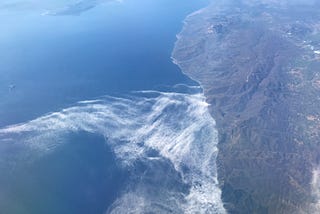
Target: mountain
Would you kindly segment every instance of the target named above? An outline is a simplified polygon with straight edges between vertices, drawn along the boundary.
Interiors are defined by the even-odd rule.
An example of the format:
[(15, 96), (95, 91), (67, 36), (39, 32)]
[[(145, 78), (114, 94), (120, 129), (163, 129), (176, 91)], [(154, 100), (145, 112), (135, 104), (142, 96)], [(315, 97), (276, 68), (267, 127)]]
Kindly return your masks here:
[(202, 85), (209, 104), (210, 112), (217, 122), (219, 137), (218, 173), (224, 204), (229, 213), (317, 213), (320, 209), (319, 179), (320, 171), (320, 130), (320, 76), (319, 72), (320, 60), (320, 22), (319, 3), (315, 1), (274, 1), (270, 0), (258, 1), (250, 0), (234, 1), (215, 1), (207, 7), (192, 14), (186, 19), (184, 28), (178, 37), (173, 54), (174, 61), (180, 66), (183, 72)]
[(3, 10), (22, 10), (28, 10), (30, 11), (35, 10), (39, 10), (44, 11), (42, 15), (51, 15), (55, 16), (64, 15), (78, 15), (91, 9), (102, 3), (112, 2), (113, 0), (63, 0), (59, 1), (49, 0), (44, 1), (38, 0), (5, 0), (0, 3), (0, 9)]

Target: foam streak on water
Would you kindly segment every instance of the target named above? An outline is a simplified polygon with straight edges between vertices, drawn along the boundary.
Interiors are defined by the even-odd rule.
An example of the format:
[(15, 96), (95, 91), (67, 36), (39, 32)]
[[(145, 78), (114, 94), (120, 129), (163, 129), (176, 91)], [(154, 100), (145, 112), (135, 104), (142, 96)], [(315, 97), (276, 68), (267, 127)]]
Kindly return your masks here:
[[(172, 164), (173, 168), (180, 176), (184, 184), (188, 186), (188, 191), (183, 192), (171, 191), (169, 187), (165, 191), (157, 190), (158, 186), (153, 186), (156, 190), (152, 192), (145, 188), (143, 184), (135, 182), (129, 182), (123, 193), (114, 203), (108, 212), (113, 213), (128, 213), (129, 209), (132, 213), (139, 213), (156, 210), (160, 212), (187, 213), (224, 213), (221, 197), (221, 192), (218, 186), (216, 165), (217, 147), (217, 133), (214, 121), (208, 111), (204, 96), (200, 93), (194, 94), (188, 94), (168, 92), (143, 91), (127, 98), (105, 97), (99, 100), (85, 101), (80, 102), (74, 106), (61, 111), (49, 114), (26, 123), (11, 126), (0, 129), (0, 139), (15, 142), (19, 139), (19, 144), (23, 145), (24, 149), (30, 153), (42, 155), (52, 151), (64, 142), (63, 137), (66, 133), (84, 131), (105, 136), (107, 142), (114, 152), (121, 166), (128, 169), (134, 167), (137, 162), (142, 160), (150, 162), (160, 159), (168, 160)], [(150, 156), (150, 150), (158, 152), (159, 156)]]

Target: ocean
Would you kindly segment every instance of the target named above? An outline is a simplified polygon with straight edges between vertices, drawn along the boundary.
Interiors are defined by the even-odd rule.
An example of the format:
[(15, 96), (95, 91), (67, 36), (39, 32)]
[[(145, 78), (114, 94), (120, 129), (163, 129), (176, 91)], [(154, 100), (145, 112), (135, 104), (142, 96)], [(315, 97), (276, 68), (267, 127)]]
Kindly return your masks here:
[[(0, 126), (22, 122), (52, 111), (63, 108), (80, 100), (90, 99), (107, 94), (119, 94), (133, 90), (154, 89), (174, 85), (180, 83), (195, 84), (182, 74), (176, 66), (172, 64), (170, 58), (175, 40), (175, 36), (181, 29), (182, 21), (187, 14), (204, 5), (202, 1), (187, 0), (182, 3), (165, 0), (140, 0), (136, 1), (128, 0), (121, 3), (117, 1), (101, 4), (83, 13), (65, 16), (43, 16), (44, 9), (4, 9), (0, 12), (2, 31), (0, 38), (0, 58), (1, 77), (0, 95), (1, 99), (0, 108)], [(9, 90), (9, 85), (15, 85), (15, 90)]]
[(37, 7), (6, 7), (0, 11), (1, 22), (4, 31), (0, 37), (1, 100), (0, 105), (0, 213), (53, 213), (129, 213), (189, 213), (199, 212), (224, 213), (217, 181), (215, 158), (217, 154), (218, 135), (215, 126), (215, 122), (208, 112), (208, 106), (198, 84), (186, 77), (170, 59), (176, 35), (181, 29), (183, 19), (190, 13), (204, 6), (206, 2), (196, 1), (173, 2), (168, 0), (126, 0), (95, 4), (88, 10), (83, 11), (76, 9), (60, 14)]

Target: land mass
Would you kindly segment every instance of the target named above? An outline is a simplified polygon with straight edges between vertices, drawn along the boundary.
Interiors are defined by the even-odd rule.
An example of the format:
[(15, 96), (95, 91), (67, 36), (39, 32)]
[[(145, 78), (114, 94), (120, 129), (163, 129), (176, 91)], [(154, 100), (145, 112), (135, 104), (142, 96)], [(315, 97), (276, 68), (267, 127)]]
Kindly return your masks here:
[(215, 1), (206, 8), (192, 14), (186, 19), (184, 28), (178, 37), (173, 54), (174, 61), (178, 64), (184, 73), (201, 84), (210, 107), (210, 112), (216, 121), (219, 135), (218, 175), (225, 207), (229, 213), (317, 213), (320, 209), (320, 75), (320, 22), (319, 3), (312, 1), (235, 0)]

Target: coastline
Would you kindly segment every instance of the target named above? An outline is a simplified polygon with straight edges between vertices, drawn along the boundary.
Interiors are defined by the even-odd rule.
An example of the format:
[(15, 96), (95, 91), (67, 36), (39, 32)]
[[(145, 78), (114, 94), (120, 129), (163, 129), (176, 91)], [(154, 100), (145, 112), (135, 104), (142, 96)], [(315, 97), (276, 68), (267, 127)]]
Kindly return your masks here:
[[(218, 157), (219, 151), (218, 145), (219, 143), (219, 131), (217, 127), (217, 123), (214, 117), (211, 113), (209, 109), (210, 104), (211, 103), (207, 102), (207, 98), (205, 92), (205, 88), (201, 81), (193, 77), (184, 70), (184, 69), (174, 55), (179, 42), (182, 37), (183, 33), (188, 26), (189, 25), (188, 20), (188, 19), (192, 18), (192, 16), (198, 15), (200, 14), (209, 7), (211, 3), (208, 5), (187, 15), (186, 17), (182, 22), (182, 28), (180, 32), (176, 35), (176, 40), (174, 44), (174, 47), (172, 51), (171, 56), (172, 63), (176, 65), (180, 70), (182, 74), (186, 76), (190, 79), (198, 84), (202, 91), (202, 93), (205, 99), (206, 104), (208, 105), (207, 109), (212, 119), (215, 126), (215, 130), (217, 133), (217, 140), (216, 145), (217, 143), (216, 152)], [(217, 157), (215, 161), (216, 169), (215, 175), (216, 174), (215, 180), (217, 190), (218, 188), (219, 194), (219, 198), (217, 198), (217, 203), (219, 203), (220, 208), (219, 213), (217, 209), (216, 212), (220, 214), (227, 213), (228, 213), (223, 202), (222, 197), (222, 190), (220, 187), (218, 176), (218, 170)]]
[[(312, 176), (318, 161), (318, 146), (313, 143), (317, 141), (318, 132), (313, 127), (319, 125), (311, 115), (318, 115), (319, 111), (310, 101), (316, 99), (315, 87), (309, 84), (303, 84), (310, 81), (308, 75), (301, 72), (315, 73), (312, 66), (314, 53), (307, 45), (313, 41), (308, 41), (308, 33), (312, 32), (310, 20), (305, 20), (301, 24), (301, 29), (307, 29), (307, 33), (297, 30), (287, 34), (286, 27), (293, 25), (292, 29), (297, 28), (294, 21), (296, 16), (290, 13), (290, 4), (279, 8), (271, 2), (267, 3), (267, 7), (254, 2), (231, 2), (211, 4), (187, 16), (183, 23), (183, 27), (178, 35), (172, 54), (172, 60), (180, 69), (182, 73), (200, 85), (207, 102), (210, 115), (217, 123), (216, 127), (219, 135), (217, 164), (218, 168), (218, 180), (222, 193), (222, 200), (227, 211), (238, 213), (293, 213), (314, 210), (314, 192), (310, 191), (310, 183), (315, 180)], [(302, 83), (295, 85), (298, 73)], [(306, 63), (306, 67), (301, 68), (301, 62)], [(310, 120), (315, 123), (310, 129)], [(318, 79), (317, 74), (313, 78)]]
[(184, 71), (184, 70), (176, 58), (173, 56), (176, 48), (183, 32), (188, 25), (188, 19), (194, 15), (200, 14), (203, 10), (205, 10), (208, 6), (205, 7), (200, 9), (193, 12), (186, 16), (186, 17), (182, 22), (182, 28), (178, 34), (176, 36), (176, 40), (174, 44), (174, 47), (171, 53), (171, 60), (174, 65), (178, 66), (178, 67), (182, 74), (186, 76), (191, 79), (191, 80), (195, 82), (201, 87), (202, 91), (204, 91), (204, 88), (200, 81), (194, 78)]

